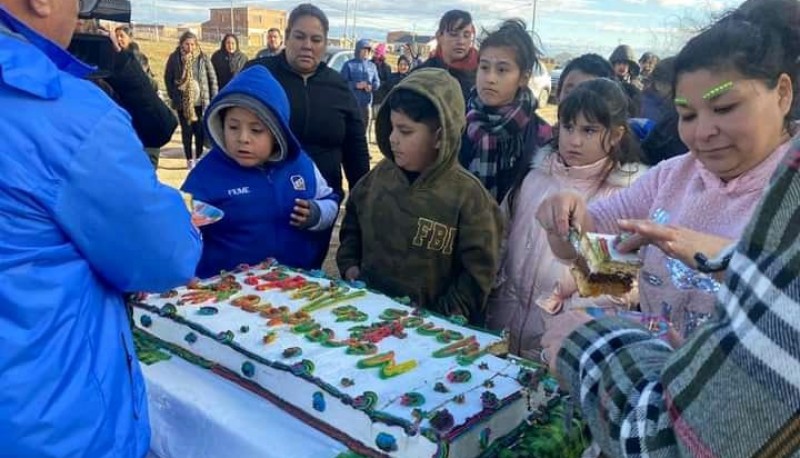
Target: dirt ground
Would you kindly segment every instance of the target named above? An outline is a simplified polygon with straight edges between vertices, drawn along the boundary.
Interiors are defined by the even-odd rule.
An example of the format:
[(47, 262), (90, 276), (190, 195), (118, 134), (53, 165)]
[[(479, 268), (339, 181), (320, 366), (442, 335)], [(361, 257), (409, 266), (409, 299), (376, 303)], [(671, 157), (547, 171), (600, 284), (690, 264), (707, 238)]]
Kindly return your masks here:
[[(180, 187), (186, 178), (188, 172), (182, 150), (180, 136), (180, 128), (178, 128), (169, 143), (161, 149), (160, 160), (157, 175), (162, 182), (176, 188)], [(339, 276), (335, 264), (335, 254), (339, 244), (338, 235), (341, 218), (341, 212), (340, 217), (337, 221), (328, 254), (323, 269), (330, 275)], [(151, 60), (154, 70), (162, 68), (161, 59), (165, 61), (169, 51), (174, 49), (173, 45), (168, 46), (164, 43), (160, 43), (158, 47), (150, 47), (142, 46), (143, 49), (148, 49), (152, 52)], [(555, 119), (557, 107), (552, 104), (539, 110), (540, 116), (552, 123)], [(375, 144), (370, 144), (370, 150), (371, 162), (373, 166), (383, 157)]]

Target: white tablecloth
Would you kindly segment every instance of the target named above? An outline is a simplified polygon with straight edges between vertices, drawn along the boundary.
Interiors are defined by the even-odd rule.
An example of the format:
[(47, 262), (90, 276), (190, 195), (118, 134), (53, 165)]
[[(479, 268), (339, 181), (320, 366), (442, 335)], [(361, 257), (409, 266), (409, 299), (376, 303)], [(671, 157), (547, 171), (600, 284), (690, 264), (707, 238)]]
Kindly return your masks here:
[(221, 457), (256, 458), (333, 458), (348, 448), (288, 414), (266, 400), (231, 382), (218, 377), (173, 355), (170, 360), (142, 367), (147, 385), (152, 433), (150, 458), (217, 458)]

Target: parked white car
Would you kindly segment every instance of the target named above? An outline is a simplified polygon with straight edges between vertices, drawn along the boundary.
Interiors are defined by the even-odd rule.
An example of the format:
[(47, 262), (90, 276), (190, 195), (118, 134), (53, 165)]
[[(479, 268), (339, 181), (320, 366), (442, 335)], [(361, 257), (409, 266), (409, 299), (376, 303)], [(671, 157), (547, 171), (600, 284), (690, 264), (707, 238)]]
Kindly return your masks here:
[(532, 71), (532, 75), (529, 82), (529, 87), (533, 93), (533, 95), (538, 101), (538, 107), (545, 107), (548, 103), (550, 96), (552, 93), (552, 86), (551, 77), (548, 72), (547, 68), (543, 65), (537, 63)]

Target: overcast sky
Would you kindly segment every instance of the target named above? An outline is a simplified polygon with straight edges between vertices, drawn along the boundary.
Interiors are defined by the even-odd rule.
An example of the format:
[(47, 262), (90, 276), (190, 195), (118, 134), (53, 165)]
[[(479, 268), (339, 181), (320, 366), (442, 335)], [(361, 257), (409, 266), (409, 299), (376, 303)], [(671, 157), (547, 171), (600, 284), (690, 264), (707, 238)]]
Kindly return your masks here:
[[(705, 21), (714, 14), (740, 4), (741, 0), (537, 0), (536, 31), (549, 54), (569, 49), (574, 52), (594, 51), (605, 52), (620, 43), (631, 44), (638, 54), (650, 49), (673, 50), (687, 37), (686, 28)], [(441, 13), (454, 8), (471, 11), (479, 27), (493, 28), (504, 18), (519, 17), (530, 23), (533, 9), (531, 0), (446, 0), (319, 0), (314, 3), (324, 10), (330, 18), (334, 36), (342, 33), (347, 9), (350, 13), (349, 27), (353, 24), (353, 12), (357, 14), (357, 34), (376, 39), (384, 38), (386, 30), (415, 30), (420, 34), (434, 34)], [(161, 22), (174, 24), (209, 20), (208, 8), (230, 7), (231, 3), (225, 0), (132, 0), (133, 22), (153, 22), (156, 18)], [(302, 2), (279, 0), (233, 0), (234, 6), (255, 5), (270, 8), (288, 10)]]

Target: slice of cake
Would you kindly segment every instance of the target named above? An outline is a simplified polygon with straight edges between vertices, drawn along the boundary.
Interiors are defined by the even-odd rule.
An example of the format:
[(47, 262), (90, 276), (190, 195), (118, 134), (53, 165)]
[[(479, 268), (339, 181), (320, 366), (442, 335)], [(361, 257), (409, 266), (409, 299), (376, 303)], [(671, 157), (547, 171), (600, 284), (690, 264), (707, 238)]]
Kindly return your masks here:
[(636, 280), (641, 265), (641, 261), (636, 253), (621, 253), (615, 247), (615, 240), (617, 236), (609, 234), (587, 233), (582, 234), (575, 230), (571, 230), (569, 238), (579, 255), (570, 271), (575, 279), (581, 296), (590, 297), (605, 295), (621, 296), (630, 292)]

